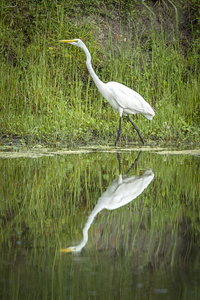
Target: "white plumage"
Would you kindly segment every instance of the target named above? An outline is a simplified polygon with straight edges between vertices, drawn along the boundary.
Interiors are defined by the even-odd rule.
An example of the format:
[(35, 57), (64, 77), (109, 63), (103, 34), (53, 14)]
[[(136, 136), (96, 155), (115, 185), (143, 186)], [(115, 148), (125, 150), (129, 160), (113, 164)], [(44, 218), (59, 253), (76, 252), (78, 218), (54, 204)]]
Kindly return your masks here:
[(128, 116), (130, 114), (136, 114), (140, 113), (144, 115), (147, 119), (151, 120), (155, 115), (153, 108), (143, 99), (143, 97), (133, 90), (122, 84), (114, 82), (103, 83), (98, 77), (95, 73), (92, 67), (91, 60), (91, 56), (85, 44), (79, 39), (74, 39), (72, 40), (61, 40), (60, 42), (70, 43), (71, 44), (79, 47), (83, 49), (85, 53), (87, 58), (86, 63), (88, 70), (94, 81), (99, 91), (102, 95), (110, 104), (114, 110), (119, 112), (120, 117), (118, 134), (115, 143), (115, 147), (116, 145), (121, 133), (121, 121), (122, 115), (125, 115), (132, 124), (136, 130), (144, 146), (144, 142), (137, 127)]
[[(119, 110), (120, 107), (123, 111), (123, 115), (142, 113), (147, 119), (152, 120), (153, 116), (154, 117), (155, 113), (151, 106), (144, 100), (142, 96), (133, 90), (126, 86), (122, 84), (115, 82), (109, 82), (105, 84), (106, 88), (108, 88), (108, 93), (110, 94), (106, 99), (110, 104), (116, 111), (120, 111)], [(114, 102), (114, 107), (113, 105)]]
[(104, 209), (110, 210), (114, 210), (119, 208), (129, 203), (140, 195), (148, 186), (154, 178), (154, 174), (150, 168), (142, 174), (144, 175), (128, 177), (120, 175), (119, 174), (119, 178), (115, 179), (105, 192), (102, 194), (93, 210), (89, 216), (83, 230), (83, 238), (80, 244), (76, 246), (72, 247), (65, 248), (60, 250), (62, 252), (80, 252), (86, 244), (88, 240), (88, 231), (94, 219), (98, 213)]

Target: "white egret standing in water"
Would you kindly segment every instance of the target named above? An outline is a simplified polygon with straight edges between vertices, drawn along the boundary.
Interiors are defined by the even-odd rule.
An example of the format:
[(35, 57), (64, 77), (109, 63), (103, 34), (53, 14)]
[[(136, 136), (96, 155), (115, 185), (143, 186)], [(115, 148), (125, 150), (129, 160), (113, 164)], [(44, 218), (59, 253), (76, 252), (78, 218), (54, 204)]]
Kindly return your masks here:
[(93, 80), (102, 96), (108, 101), (115, 111), (119, 112), (120, 119), (119, 122), (119, 128), (115, 144), (116, 145), (121, 133), (121, 123), (122, 115), (126, 116), (131, 123), (134, 127), (138, 134), (144, 146), (145, 145), (138, 128), (132, 121), (129, 116), (129, 114), (136, 114), (140, 113), (144, 115), (147, 119), (151, 120), (155, 115), (153, 108), (144, 100), (142, 96), (133, 90), (122, 84), (112, 81), (107, 83), (103, 83), (98, 77), (94, 71), (92, 67), (91, 60), (91, 56), (89, 51), (84, 43), (79, 39), (73, 39), (71, 40), (60, 40), (60, 42), (65, 43), (69, 43), (73, 45), (77, 46), (83, 49), (86, 55), (86, 65), (91, 76), (92, 76)]

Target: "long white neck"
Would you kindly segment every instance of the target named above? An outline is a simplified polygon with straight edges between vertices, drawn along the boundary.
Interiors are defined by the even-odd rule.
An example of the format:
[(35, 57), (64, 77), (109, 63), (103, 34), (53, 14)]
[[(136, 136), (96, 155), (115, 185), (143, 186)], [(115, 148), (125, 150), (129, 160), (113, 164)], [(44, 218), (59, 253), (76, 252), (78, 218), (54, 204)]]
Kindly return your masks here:
[(84, 50), (84, 51), (86, 55), (87, 60), (86, 61), (86, 65), (91, 76), (94, 82), (102, 95), (103, 91), (102, 89), (105, 84), (100, 80), (94, 71), (91, 63), (91, 56), (86, 46), (84, 45), (85, 46), (81, 48)]
[(80, 244), (74, 247), (72, 247), (74, 252), (79, 252), (83, 249), (86, 244), (88, 240), (88, 231), (93, 221), (96, 216), (104, 207), (103, 207), (97, 203), (97, 204), (89, 216), (87, 222), (84, 227), (83, 232), (83, 238)]

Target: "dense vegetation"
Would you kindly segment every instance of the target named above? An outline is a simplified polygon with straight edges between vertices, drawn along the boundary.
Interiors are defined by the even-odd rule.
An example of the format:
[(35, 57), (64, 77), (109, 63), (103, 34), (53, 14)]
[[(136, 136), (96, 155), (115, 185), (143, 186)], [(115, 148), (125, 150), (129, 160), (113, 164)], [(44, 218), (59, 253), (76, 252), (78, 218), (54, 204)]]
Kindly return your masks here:
[[(158, 142), (199, 143), (200, 101), (200, 40), (199, 36), (200, 14), (199, 0), (124, 1), (110, 0), (71, 1), (57, 0), (48, 1), (2, 0), (1, 4), (0, 27), (0, 133), (3, 143), (8, 142), (12, 137), (17, 136), (25, 143), (47, 142), (49, 144), (73, 145), (79, 143), (113, 143), (118, 125), (118, 116), (100, 95), (87, 71), (84, 51), (70, 45), (59, 45), (59, 39), (80, 37), (87, 45), (92, 55), (93, 66), (98, 76), (104, 81), (117, 81), (125, 84), (137, 91), (152, 105), (156, 112), (156, 116), (151, 122), (139, 115), (136, 122), (145, 140), (153, 143)], [(140, 142), (136, 133), (134, 133), (129, 123), (124, 120), (123, 125), (122, 138), (123, 142)]]

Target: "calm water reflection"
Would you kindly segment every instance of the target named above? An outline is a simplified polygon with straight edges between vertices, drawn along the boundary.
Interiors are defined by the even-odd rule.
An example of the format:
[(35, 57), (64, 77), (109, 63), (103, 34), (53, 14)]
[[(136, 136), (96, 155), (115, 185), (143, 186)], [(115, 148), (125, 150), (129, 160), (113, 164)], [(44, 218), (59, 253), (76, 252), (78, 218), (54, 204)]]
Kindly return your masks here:
[(80, 252), (86, 244), (88, 240), (88, 231), (94, 219), (98, 213), (104, 209), (110, 210), (114, 210), (127, 204), (131, 202), (143, 192), (154, 178), (154, 174), (151, 169), (147, 170), (140, 176), (135, 176), (127, 177), (127, 175), (136, 164), (138, 162), (141, 151), (134, 163), (130, 168), (125, 176), (122, 176), (121, 171), (121, 159), (119, 153), (117, 153), (117, 157), (119, 162), (119, 174), (118, 178), (114, 180), (104, 193), (99, 198), (97, 203), (92, 212), (89, 216), (88, 220), (84, 227), (83, 232), (83, 239), (80, 244), (74, 247), (70, 247), (61, 249), (61, 252)]
[[(1, 176), (0, 185), (0, 220), (1, 224), (0, 245), (0, 299), (161, 299), (199, 299), (200, 293), (200, 233), (199, 169), (200, 161), (199, 156), (185, 155), (162, 155), (155, 153), (142, 152), (138, 158), (139, 152), (122, 152), (118, 157), (116, 153), (95, 152), (97, 153), (59, 155), (55, 153), (49, 156), (13, 158), (14, 159), (1, 158), (0, 165)], [(59, 249), (70, 246), (75, 244), (74, 253), (60, 253)]]

